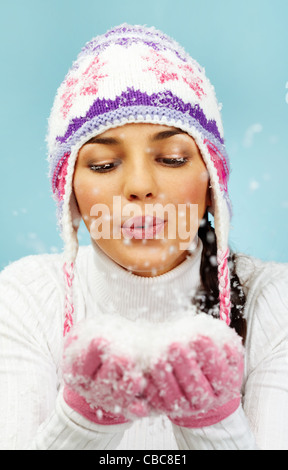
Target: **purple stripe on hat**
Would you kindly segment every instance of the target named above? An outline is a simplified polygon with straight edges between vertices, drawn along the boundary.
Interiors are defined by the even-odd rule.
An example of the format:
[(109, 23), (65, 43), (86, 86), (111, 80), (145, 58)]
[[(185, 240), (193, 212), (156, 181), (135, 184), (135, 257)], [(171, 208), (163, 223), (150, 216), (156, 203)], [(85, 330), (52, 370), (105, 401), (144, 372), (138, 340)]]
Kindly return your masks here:
[(163, 92), (150, 95), (139, 90), (134, 90), (134, 88), (129, 88), (114, 100), (97, 98), (87, 112), (85, 116), (73, 119), (70, 123), (65, 134), (55, 139), (62, 144), (68, 141), (71, 136), (75, 134), (85, 123), (97, 116), (102, 116), (109, 112), (122, 108), (134, 106), (156, 107), (161, 109), (161, 114), (166, 115), (171, 109), (179, 113), (183, 114), (183, 117), (190, 117), (198, 122), (203, 129), (211, 134), (222, 144), (225, 143), (221, 137), (215, 120), (207, 120), (206, 116), (198, 104), (193, 106), (189, 103), (184, 103), (184, 101), (167, 90)]
[(144, 44), (152, 48), (157, 51), (162, 51), (169, 50), (175, 53), (175, 54), (182, 62), (188, 62), (184, 52), (181, 54), (178, 49), (172, 46), (169, 43), (165, 42), (158, 41), (152, 38), (151, 37), (151, 41), (148, 37), (147, 39), (136, 37), (119, 37), (117, 38), (113, 38), (104, 42), (93, 41), (87, 44), (82, 50), (79, 56), (90, 54), (100, 53), (110, 46), (118, 45), (126, 47), (139, 43)]
[(171, 38), (159, 30), (157, 30), (153, 27), (147, 27), (139, 25), (130, 25), (125, 23), (123, 24), (118, 26), (114, 28), (113, 28), (104, 34), (104, 37), (108, 37), (113, 36), (119, 34), (123, 35), (123, 33), (128, 34), (132, 32), (135, 34), (142, 35), (144, 34), (145, 36), (149, 37), (153, 36), (161, 39), (171, 43), (173, 42), (172, 38)]
[(193, 136), (193, 129), (199, 133), (217, 148), (220, 155), (224, 156), (228, 165), (228, 158), (225, 145), (220, 143), (213, 135), (208, 132), (193, 118), (188, 115), (174, 109), (163, 108), (155, 106), (141, 106), (138, 105), (134, 106), (122, 107), (99, 115), (87, 120), (66, 142), (61, 143), (59, 142), (50, 156), (50, 176), (54, 174), (58, 162), (66, 152), (70, 153), (72, 148), (85, 138), (87, 140), (100, 132), (108, 129), (116, 123), (122, 125), (133, 122), (146, 122), (159, 124), (163, 115), (168, 126), (183, 127)]

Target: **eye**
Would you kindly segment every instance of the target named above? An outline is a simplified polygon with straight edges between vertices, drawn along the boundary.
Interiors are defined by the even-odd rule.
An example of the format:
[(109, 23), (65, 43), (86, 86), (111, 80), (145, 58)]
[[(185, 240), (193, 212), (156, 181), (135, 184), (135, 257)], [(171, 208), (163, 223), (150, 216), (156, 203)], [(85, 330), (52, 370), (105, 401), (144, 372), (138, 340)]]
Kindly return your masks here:
[(107, 173), (113, 170), (118, 166), (119, 166), (120, 162), (109, 162), (111, 163), (97, 164), (93, 164), (89, 165), (89, 168), (92, 170), (90, 171), (101, 173)]
[(160, 157), (156, 160), (166, 166), (168, 166), (174, 168), (182, 166), (186, 164), (188, 160), (186, 157), (176, 157), (170, 156), (172, 157)]

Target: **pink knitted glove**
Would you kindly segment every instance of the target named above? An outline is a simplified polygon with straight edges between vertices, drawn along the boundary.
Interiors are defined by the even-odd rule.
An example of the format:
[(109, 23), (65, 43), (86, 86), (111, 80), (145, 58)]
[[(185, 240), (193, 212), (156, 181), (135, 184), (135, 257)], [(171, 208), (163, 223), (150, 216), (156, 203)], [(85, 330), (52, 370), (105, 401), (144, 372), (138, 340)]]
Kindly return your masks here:
[(100, 338), (92, 339), (87, 347), (82, 347), (82, 339), (75, 335), (69, 337), (65, 344), (63, 365), (64, 389), (64, 399), (70, 407), (91, 421), (105, 425), (126, 423), (129, 416), (142, 416), (148, 413), (144, 402), (140, 398), (144, 383), (142, 373), (138, 372), (132, 360), (122, 356), (117, 357), (110, 349), (110, 345), (107, 340)]
[(69, 406), (92, 421), (102, 424), (114, 424), (126, 422), (132, 418), (166, 413), (175, 424), (188, 427), (201, 427), (217, 423), (234, 412), (240, 403), (240, 392), (243, 370), (243, 349), (240, 337), (222, 321), (214, 319), (206, 314), (190, 316), (166, 323), (132, 322), (117, 316), (104, 316), (76, 325), (76, 329), (71, 330), (65, 344), (63, 374), (65, 384), (64, 397)]
[[(190, 428), (208, 426), (219, 422), (233, 413), (238, 408), (241, 398), (240, 394), (243, 372), (243, 349), (239, 342), (227, 343), (220, 347), (210, 338), (201, 335), (186, 344), (174, 343), (169, 346), (165, 358), (156, 362), (147, 377), (146, 395), (151, 407), (166, 413), (174, 424)], [(236, 335), (231, 329), (231, 336)]]

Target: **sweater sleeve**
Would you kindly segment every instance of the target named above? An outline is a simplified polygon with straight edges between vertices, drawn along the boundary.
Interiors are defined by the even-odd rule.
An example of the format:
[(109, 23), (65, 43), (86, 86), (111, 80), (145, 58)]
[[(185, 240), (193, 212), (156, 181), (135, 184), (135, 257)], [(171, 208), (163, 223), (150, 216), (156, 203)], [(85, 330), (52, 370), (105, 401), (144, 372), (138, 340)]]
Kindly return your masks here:
[(243, 395), (242, 404), (237, 411), (223, 421), (212, 426), (199, 429), (190, 429), (174, 426), (174, 431), (179, 449), (211, 450), (288, 450), (288, 304), (288, 272), (287, 265), (275, 265), (271, 264), (257, 277), (248, 297), (248, 310), (247, 314), (248, 332), (246, 344), (246, 371), (243, 386)]
[(64, 402), (62, 390), (58, 395), (55, 408), (52, 412), (47, 420), (39, 426), (35, 437), (31, 442), (31, 444), (25, 447), (25, 450), (114, 450), (119, 444), (126, 429), (130, 427), (130, 423), (106, 426), (102, 425), (98, 425), (89, 421), (73, 410)]
[(244, 389), (244, 409), (259, 446), (263, 450), (288, 450), (288, 313), (288, 265), (276, 266), (275, 271), (268, 271), (269, 281), (259, 289), (254, 303), (250, 303), (254, 313), (248, 319), (249, 333), (247, 339), (247, 346), (250, 351), (246, 366), (248, 372)]
[(238, 406), (240, 407), (229, 417), (214, 425), (195, 429), (190, 429), (174, 425), (173, 428), (177, 444), (180, 450), (258, 450), (255, 438), (252, 432), (242, 406)]
[(107, 449), (114, 448), (120, 440), (127, 425), (100, 426), (90, 422), (69, 408), (62, 399), (60, 364), (62, 355), (63, 307), (63, 296), (60, 276), (49, 266), (50, 258), (45, 259), (41, 257), (28, 257), (6, 268), (0, 275), (0, 332), (0, 449), (7, 450), (38, 449), (42, 450), (99, 449)]

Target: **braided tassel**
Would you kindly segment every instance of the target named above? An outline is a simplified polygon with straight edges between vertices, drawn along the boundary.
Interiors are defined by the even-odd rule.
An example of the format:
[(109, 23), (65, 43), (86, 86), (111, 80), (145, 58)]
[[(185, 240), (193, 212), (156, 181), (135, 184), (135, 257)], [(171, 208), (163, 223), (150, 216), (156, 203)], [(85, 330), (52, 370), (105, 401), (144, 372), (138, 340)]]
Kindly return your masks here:
[(70, 330), (73, 325), (73, 315), (74, 311), (73, 298), (72, 283), (73, 285), (74, 274), (73, 263), (71, 263), (69, 269), (67, 269), (67, 267), (66, 262), (63, 267), (63, 269), (65, 280), (65, 287), (66, 291), (65, 300), (64, 314), (65, 312), (64, 327), (63, 336), (65, 336)]
[(218, 265), (219, 292), (220, 306), (220, 319), (224, 320), (229, 327), (230, 323), (230, 312), (231, 308), (230, 295), (230, 280), (228, 263), (229, 249), (225, 251), (218, 251), (217, 257)]

